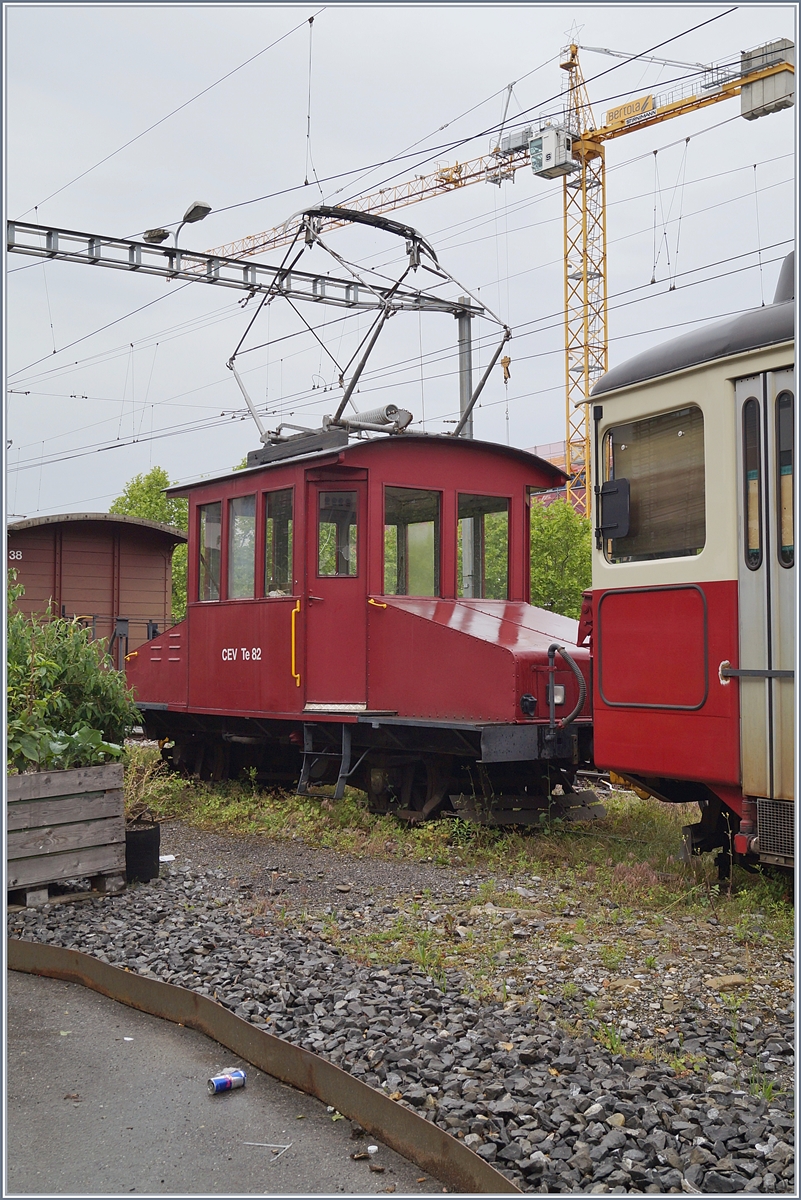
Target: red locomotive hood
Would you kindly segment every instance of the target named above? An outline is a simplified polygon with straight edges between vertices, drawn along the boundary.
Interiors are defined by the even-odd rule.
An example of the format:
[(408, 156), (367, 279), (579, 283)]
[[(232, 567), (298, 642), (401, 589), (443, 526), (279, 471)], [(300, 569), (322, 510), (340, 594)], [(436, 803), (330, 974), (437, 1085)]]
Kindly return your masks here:
[(500, 646), (514, 653), (541, 651), (547, 656), (548, 647), (554, 642), (562, 643), (576, 659), (589, 659), (589, 650), (578, 646), (578, 621), (519, 601), (497, 601), (481, 599), (450, 599), (399, 597), (383, 596), (382, 601), (388, 605), (483, 641)]

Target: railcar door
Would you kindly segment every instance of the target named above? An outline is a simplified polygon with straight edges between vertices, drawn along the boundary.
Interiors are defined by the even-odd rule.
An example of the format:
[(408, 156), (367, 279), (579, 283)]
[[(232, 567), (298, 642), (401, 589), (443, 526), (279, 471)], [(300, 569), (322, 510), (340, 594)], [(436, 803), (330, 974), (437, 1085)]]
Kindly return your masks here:
[(367, 599), (366, 528), (366, 483), (360, 481), (346, 482), (309, 482), (305, 609), (305, 707), (344, 711), (366, 706), (366, 603)]
[(760, 849), (767, 850), (766, 839), (776, 840), (775, 852), (784, 853), (780, 845), (792, 837), (792, 809), (772, 802), (793, 800), (794, 734), (794, 665), (796, 606), (796, 573), (794, 557), (794, 446), (795, 402), (793, 372), (789, 369), (740, 379), (736, 385), (738, 429), (739, 623), (742, 788), (745, 794), (759, 798)]

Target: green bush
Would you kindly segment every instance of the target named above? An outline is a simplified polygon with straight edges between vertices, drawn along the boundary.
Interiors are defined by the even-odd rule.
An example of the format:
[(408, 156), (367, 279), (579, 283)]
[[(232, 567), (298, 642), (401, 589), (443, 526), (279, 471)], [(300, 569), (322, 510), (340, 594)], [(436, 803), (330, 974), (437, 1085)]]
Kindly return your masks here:
[(8, 589), (7, 646), (7, 769), (12, 772), (96, 765), (122, 756), (124, 738), (141, 719), (127, 688), (124, 673), (114, 670), (103, 643), (91, 640), (89, 632), (76, 621), (27, 617), (14, 606), (23, 590), (16, 582), (16, 572), (11, 572)]

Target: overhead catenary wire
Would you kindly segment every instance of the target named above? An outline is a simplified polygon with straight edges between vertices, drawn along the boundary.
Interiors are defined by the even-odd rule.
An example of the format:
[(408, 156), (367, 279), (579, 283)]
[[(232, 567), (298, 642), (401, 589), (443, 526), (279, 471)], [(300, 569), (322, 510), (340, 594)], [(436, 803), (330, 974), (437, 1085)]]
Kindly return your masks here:
[(313, 176), (319, 190), (321, 198), (324, 199), (324, 193), (319, 181), (313, 159), (311, 144), (311, 108), (312, 86), (312, 60), (314, 15), (308, 19), (309, 33), (308, 85), (307, 94), (306, 150), (306, 164), (304, 186), (309, 186), (309, 165), (311, 165)]
[[(43, 454), (38, 458), (24, 461), (9, 469), (12, 473), (72, 459), (92, 453), (107, 451), (136, 443), (139, 439), (134, 438), (127, 441), (99, 444), (63, 452), (56, 456), (48, 457), (45, 463)], [(222, 418), (207, 418), (197, 422), (187, 422), (182, 425), (160, 431), (154, 435), (154, 440), (161, 440), (166, 437), (182, 435), (193, 432), (202, 432), (209, 428), (217, 427), (223, 422)], [(611, 341), (615, 342), (689, 324), (698, 325), (748, 310), (741, 309), (731, 312), (714, 314), (702, 320), (698, 319), (682, 322), (673, 322), (668, 326), (662, 326), (651, 330), (635, 331), (613, 337)], [(515, 361), (521, 363), (530, 359), (562, 354), (564, 350), (554, 349), (529, 355), (516, 354)], [(516, 341), (520, 342), (526, 338), (547, 331), (547, 327), (516, 333)], [(235, 410), (225, 415), (224, 421), (247, 419), (247, 411)], [(754, 268), (752, 263), (718, 275), (714, 279), (723, 278)], [(635, 296), (610, 307), (623, 308), (642, 300)], [(699, 286), (714, 281), (709, 279), (688, 282), (685, 287)], [(457, 373), (456, 369), (445, 373), (437, 378), (454, 377)], [(454, 352), (450, 347), (443, 351), (443, 357), (454, 357)], [(644, 285), (626, 290), (622, 295), (628, 295), (632, 292), (640, 291)], [(376, 385), (373, 379), (370, 379), (373, 390), (381, 390), (381, 385)], [(781, 261), (781, 256), (767, 261), (772, 262)], [(393, 382), (389, 382), (382, 386), (398, 386)], [(384, 376), (391, 372), (383, 370), (379, 373)], [(308, 403), (312, 405), (317, 402), (312, 397)], [(731, 261), (746, 255), (732, 256)], [(553, 313), (552, 318), (561, 317), (561, 314)], [(560, 323), (556, 321), (552, 328), (558, 328)], [(751, 255), (755, 252), (744, 252)], [(523, 398), (518, 396), (515, 400)]]
[[(19, 383), (34, 382), (48, 378), (57, 378), (64, 374), (74, 373), (79, 363), (96, 361), (110, 354), (114, 355), (117, 351), (112, 350), (93, 355), (74, 363), (58, 367), (50, 368), (31, 377), (18, 380)], [(156, 299), (111, 322), (109, 322), (65, 347), (64, 351), (80, 343), (112, 326), (117, 324), (129, 317), (135, 315), (166, 297), (156, 297)], [(748, 195), (730, 196), (724, 200), (712, 205), (707, 205), (688, 215), (695, 215), (747, 199)], [(213, 314), (208, 317), (193, 318), (191, 322), (184, 322), (172, 327), (167, 331), (162, 330), (151, 336), (164, 340), (167, 332), (181, 329), (182, 325), (190, 324), (195, 321), (203, 322), (212, 318)], [(9, 380), (13, 380), (34, 366), (52, 357), (51, 355), (46, 355), (27, 366), (10, 372), (8, 376)], [(555, 264), (559, 261), (555, 259), (551, 263), (539, 264), (532, 268), (527, 268), (520, 272), (507, 276), (507, 280), (519, 277)], [(515, 227), (514, 232), (518, 232), (522, 229), (530, 229), (549, 224), (561, 218), (553, 217), (541, 222)], [(637, 236), (646, 230), (635, 230), (623, 235), (619, 238), (614, 239), (610, 244), (616, 244), (621, 241)], [(230, 316), (225, 316), (220, 319), (229, 319), (235, 315), (236, 304), (214, 309), (214, 313), (223, 313), (231, 309)], [(788, 180), (781, 180), (774, 184), (768, 186), (762, 190), (767, 190), (793, 182), (792, 178)], [(781, 155), (763, 161), (763, 165), (769, 162), (781, 161), (787, 157), (792, 157), (792, 155)], [(751, 170), (751, 167), (739, 167), (731, 169), (727, 174), (733, 174), (745, 170)], [(252, 350), (262, 349), (265, 343), (261, 343), (251, 348), (246, 349), (241, 353), (248, 353)], [(538, 203), (540, 198), (535, 198), (531, 201), (522, 202), (523, 206), (534, 205)], [(709, 178), (719, 178), (717, 174), (712, 177), (703, 177), (699, 180), (690, 182), (703, 182)], [(127, 353), (128, 342), (119, 348), (120, 352)], [(614, 201), (610, 203), (610, 208), (616, 204), (623, 203), (628, 201)], [(330, 323), (335, 324), (339, 321), (347, 321), (349, 317), (344, 317)], [(470, 244), (475, 244), (479, 239), (471, 237)], [(183, 284), (177, 290), (182, 290), (189, 284)], [(486, 219), (482, 218), (479, 223), (486, 223)], [(291, 334), (286, 337), (291, 338), (298, 335)], [(281, 342), (288, 338), (281, 338)], [(486, 282), (481, 286), (486, 286)]]
[(757, 182), (757, 164), (753, 163), (753, 168), (754, 202), (755, 206), (756, 226), (759, 260), (759, 267), (761, 298), (761, 304), (763, 308), (765, 304), (763, 273), (761, 251), (761, 239), (759, 217), (759, 204)]
[[(20, 383), (27, 382), (34, 383), (39, 380), (43, 380), (61, 377), (66, 374), (70, 374), (82, 369), (77, 364), (67, 367), (63, 367), (56, 369), (40, 372), (37, 376), (25, 381), (20, 381)], [(128, 355), (128, 343), (120, 347), (118, 352), (112, 351), (90, 356), (83, 361), (87, 363), (102, 361), (109, 361), (109, 353), (112, 357), (115, 353)], [(559, 260), (552, 260), (554, 262), (541, 264), (534, 268), (528, 269), (516, 274), (522, 275), (538, 270), (545, 269), (550, 265), (554, 265)], [(275, 339), (275, 344), (292, 340), (301, 335), (297, 331)], [(215, 384), (206, 384), (179, 395), (187, 395), (205, 390)], [(352, 319), (349, 314), (331, 323), (332, 325), (346, 322)], [(191, 325), (191, 322), (185, 322), (173, 327), (173, 330), (181, 330), (184, 325)], [(746, 197), (735, 197), (720, 203), (731, 203), (738, 199), (748, 198)], [(623, 240), (628, 237), (636, 236), (639, 231), (635, 231), (631, 234), (623, 235), (623, 238), (615, 240)], [(254, 350), (264, 348), (264, 343), (251, 348)], [(227, 305), (215, 312), (225, 313)], [(158, 336), (165, 340), (165, 336), (162, 331)], [(517, 335), (519, 339), (521, 327), (519, 325)], [(230, 319), (230, 316), (224, 316), (220, 319)], [(181, 336), (180, 331), (173, 336)], [(704, 269), (702, 266), (695, 270)], [(246, 350), (242, 353), (247, 353), (250, 351)], [(142, 344), (147, 344), (143, 339)], [(735, 258), (744, 256), (734, 256)], [(20, 390), (18, 388), (10, 390)], [(710, 207), (719, 207), (716, 205)]]
[[(658, 151), (654, 150), (654, 225), (653, 229), (654, 247), (654, 256), (652, 269), (651, 284), (656, 283), (656, 273), (663, 246), (665, 250), (669, 281), (677, 269), (677, 265), (685, 180), (686, 174), (687, 148), (691, 139), (687, 137), (677, 180), (673, 188), (669, 206), (666, 215), (658, 166)], [(668, 229), (679, 184), (679, 178), (681, 178), (681, 197), (676, 240), (676, 249), (672, 264)], [(661, 210), (661, 235), (657, 238), (657, 207)]]
[[(38, 202), (19, 215), (16, 219), (20, 220), (27, 214), (55, 197), (126, 149), (199, 99), (288, 38), (306, 23), (305, 19), (288, 31), (190, 98), (110, 153)], [(326, 10), (321, 7), (315, 15), (319, 15)]]
[[(416, 169), (433, 160), (436, 156), (456, 150), (473, 142), (497, 133), (498, 127), (497, 122), (475, 133), (430, 148), (426, 152), (426, 156), (418, 161), (412, 169)], [(412, 154), (405, 151), (385, 159), (379, 160), (367, 167), (363, 165), (344, 172), (336, 173), (330, 176), (325, 176), (318, 182), (323, 183), (331, 183), (349, 176), (361, 174), (362, 179), (372, 170), (411, 158)], [(214, 211), (219, 214), (259, 203), (295, 192), (304, 190), (305, 184), (292, 186), (224, 206), (218, 206)], [(735, 12), (737, 8), (731, 8), (678, 33), (650, 48), (657, 49), (692, 33), (709, 24)], [(630, 58), (614, 64), (606, 69), (586, 78), (585, 83), (591, 83), (615, 71), (647, 54), (650, 50), (644, 50)], [(554, 93), (549, 97), (534, 104), (522, 111), (522, 116), (537, 111), (547, 104), (560, 101), (562, 93)], [(618, 99), (629, 94), (628, 90), (614, 94), (598, 102), (602, 104), (614, 99)], [(373, 185), (379, 188), (398, 176), (396, 175)], [(532, 70), (531, 75), (554, 59), (552, 58)], [(526, 76), (519, 76), (519, 82)], [(301, 26), (296, 26), (291, 33)], [(501, 94), (497, 91), (493, 96)]]
[[(669, 44), (737, 11), (736, 6), (711, 17), (642, 51), (591, 76), (585, 78), (585, 84), (592, 83), (614, 72), (659, 48)], [(559, 93), (522, 110), (521, 117), (537, 112), (547, 104), (553, 102), (561, 102), (563, 94)], [(498, 127), (497, 123), (480, 132), (460, 141), (458, 145), (497, 133)], [(373, 186), (378, 189), (390, 183), (396, 178), (397, 174), (387, 177)], [(430, 160), (430, 156), (418, 163), (418, 167)]]
[[(613, 340), (624, 340), (634, 337), (644, 336), (687, 325), (699, 326), (714, 321), (741, 314), (750, 309), (739, 309), (715, 314), (701, 320), (695, 319), (621, 335)], [(195, 432), (204, 432), (210, 428), (219, 427), (222, 422), (219, 420), (202, 428), (186, 426), (185, 428), (162, 431), (155, 435), (153, 440), (162, 440), (166, 437), (182, 435)], [(563, 384), (559, 384), (546, 388), (539, 388), (535, 391), (520, 394), (512, 398), (514, 402), (542, 397), (551, 393), (563, 391)], [(46, 465), (118, 447), (114, 445), (87, 448), (68, 454), (57, 460), (51, 459)], [(518, 359), (517, 361), (560, 355), (563, 351), (556, 349)], [(227, 419), (243, 422), (249, 418), (246, 410), (241, 410)], [(504, 398), (487, 402), (482, 406), (488, 408), (495, 407), (506, 402)], [(458, 414), (458, 410), (449, 410), (437, 418), (441, 421)], [(120, 443), (119, 448), (123, 448), (127, 445), (137, 444), (137, 438), (128, 443)], [(177, 482), (184, 482), (198, 476), (191, 476)], [(215, 474), (213, 469), (204, 474)], [(452, 378), (457, 372), (448, 373)], [(33, 467), (39, 464), (32, 462)]]

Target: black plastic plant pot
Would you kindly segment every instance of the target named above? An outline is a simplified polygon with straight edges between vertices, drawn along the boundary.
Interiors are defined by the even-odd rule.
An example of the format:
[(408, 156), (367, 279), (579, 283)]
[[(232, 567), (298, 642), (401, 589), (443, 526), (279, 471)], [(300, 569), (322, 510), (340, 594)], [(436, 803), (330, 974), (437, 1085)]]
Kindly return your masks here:
[(126, 825), (126, 876), (128, 882), (147, 882), (159, 876), (160, 827), (159, 822), (138, 820)]

